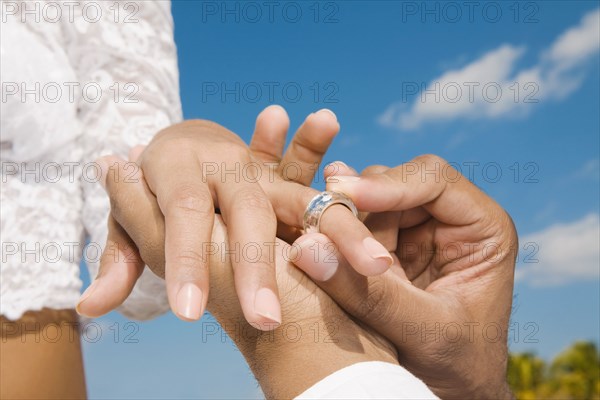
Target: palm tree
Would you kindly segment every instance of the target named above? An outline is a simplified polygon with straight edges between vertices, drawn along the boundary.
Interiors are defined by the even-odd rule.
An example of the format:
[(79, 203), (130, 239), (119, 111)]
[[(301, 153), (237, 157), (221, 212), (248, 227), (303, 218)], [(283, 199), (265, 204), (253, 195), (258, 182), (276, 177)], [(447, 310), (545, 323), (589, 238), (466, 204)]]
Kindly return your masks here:
[(548, 385), (557, 397), (568, 399), (596, 399), (600, 398), (600, 356), (597, 348), (594, 343), (580, 341), (575, 343), (569, 348), (556, 356), (551, 365), (549, 371)]
[(573, 399), (600, 400), (600, 355), (596, 345), (591, 342), (578, 341), (555, 357), (548, 368), (544, 361), (532, 353), (510, 354), (508, 365), (508, 381), (516, 397), (523, 400), (536, 399), (562, 399), (569, 400)]
[(537, 398), (537, 390), (544, 380), (545, 376), (545, 364), (543, 360), (532, 353), (510, 354), (508, 362), (508, 381), (516, 397), (523, 400), (533, 400)]

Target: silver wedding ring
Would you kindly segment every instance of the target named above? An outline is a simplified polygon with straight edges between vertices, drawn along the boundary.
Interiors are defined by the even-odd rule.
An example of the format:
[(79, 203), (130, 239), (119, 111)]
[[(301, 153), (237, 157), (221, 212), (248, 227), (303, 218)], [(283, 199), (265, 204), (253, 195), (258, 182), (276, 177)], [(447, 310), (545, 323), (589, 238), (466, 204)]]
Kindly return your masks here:
[(323, 214), (328, 208), (336, 204), (340, 204), (345, 206), (356, 216), (358, 216), (358, 212), (352, 200), (346, 195), (340, 192), (324, 191), (315, 196), (309, 203), (305, 211), (303, 220), (304, 224), (304, 233), (320, 233), (320, 221)]

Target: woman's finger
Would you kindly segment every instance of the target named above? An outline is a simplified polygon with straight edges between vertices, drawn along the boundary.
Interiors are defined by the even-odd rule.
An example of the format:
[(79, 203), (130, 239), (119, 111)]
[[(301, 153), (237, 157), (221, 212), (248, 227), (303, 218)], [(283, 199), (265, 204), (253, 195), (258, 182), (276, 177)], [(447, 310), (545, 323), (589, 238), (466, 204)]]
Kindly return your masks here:
[[(332, 205), (322, 215), (320, 223), (320, 232), (330, 237), (339, 247), (340, 251), (357, 270), (364, 275), (376, 275), (382, 273), (389, 268), (393, 261), (391, 256), (385, 247), (379, 243), (361, 221), (346, 207), (342, 205)], [(313, 189), (291, 182), (278, 182), (277, 184), (265, 186), (270, 200), (279, 220), (286, 224), (299, 228), (303, 227), (303, 220), (304, 212), (310, 202), (319, 192)]]
[(82, 295), (76, 308), (77, 312), (82, 315), (95, 318), (110, 312), (122, 304), (130, 294), (144, 269), (144, 263), (141, 259), (135, 246), (127, 234), (112, 217), (109, 217), (108, 228), (108, 236), (106, 246), (101, 256), (98, 275)]
[(393, 260), (388, 249), (378, 241), (374, 237), (367, 227), (357, 218), (352, 213), (349, 209), (342, 205), (334, 205), (326, 210), (321, 217), (320, 226), (320, 232), (326, 235), (334, 242), (335, 242), (341, 253), (356, 270), (363, 275), (367, 276), (378, 275), (385, 272), (392, 265)]
[(340, 128), (337, 118), (333, 112), (327, 109), (323, 109), (313, 114), (310, 114), (295, 134), (282, 159), (278, 169), (279, 174), (286, 180), (295, 182), (306, 186), (310, 186), (316, 173), (318, 172), (319, 165), (322, 159)]
[(238, 183), (215, 185), (222, 217), (227, 226), (229, 241), (229, 247), (228, 252), (233, 268), (236, 289), (245, 317), (250, 324), (259, 329), (270, 330), (275, 328), (281, 324), (281, 309), (276, 281), (275, 266), (275, 243), (277, 223), (276, 217), (270, 202), (258, 183), (247, 182), (243, 179)]
[(372, 165), (367, 167), (362, 171), (361, 175), (365, 176), (370, 175), (374, 175), (383, 173), (389, 170), (390, 168), (386, 166), (382, 165)]
[[(144, 268), (144, 264), (134, 243), (125, 231), (115, 220), (111, 214), (108, 219), (108, 233), (107, 242), (100, 260), (98, 275), (82, 295), (76, 308), (79, 314), (91, 317), (96, 317), (106, 314), (120, 305), (127, 299)], [(105, 186), (109, 168), (108, 160), (101, 159), (96, 162), (101, 166), (102, 174), (101, 181)]]
[[(201, 169), (192, 153), (181, 153), (181, 148), (176, 149), (164, 146), (162, 153), (151, 163), (142, 163), (145, 178), (149, 187), (156, 196), (158, 204), (165, 220), (165, 277), (169, 302), (174, 313), (183, 320), (198, 320), (203, 314), (208, 300), (209, 278), (208, 251), (210, 247), (214, 217), (214, 208), (212, 195), (207, 184), (201, 175)], [(180, 153), (174, 154), (177, 149)]]
[(143, 152), (147, 146), (143, 145), (136, 145), (130, 149), (128, 156), (129, 161), (132, 162), (137, 162)]
[(271, 105), (264, 109), (257, 117), (254, 133), (249, 146), (252, 153), (259, 157), (262, 161), (267, 162), (279, 163), (281, 160), (286, 140), (286, 136), (289, 128), (290, 122), (288, 115), (284, 108), (278, 105)]
[[(121, 226), (136, 245), (141, 258), (154, 274), (162, 278), (165, 278), (165, 259), (164, 246), (165, 236), (164, 217), (157, 203), (156, 197), (152, 193), (145, 182), (142, 171), (138, 168), (132, 173), (130, 169), (131, 164), (115, 156), (103, 157), (117, 172), (108, 175), (121, 177), (116, 179), (110, 179), (106, 181), (106, 188), (111, 204), (111, 213), (116, 222)], [(125, 175), (128, 179), (122, 179)]]
[(334, 161), (324, 167), (324, 176), (326, 180), (332, 179), (333, 180), (336, 175), (347, 176), (359, 176), (358, 172), (353, 168), (341, 161)]

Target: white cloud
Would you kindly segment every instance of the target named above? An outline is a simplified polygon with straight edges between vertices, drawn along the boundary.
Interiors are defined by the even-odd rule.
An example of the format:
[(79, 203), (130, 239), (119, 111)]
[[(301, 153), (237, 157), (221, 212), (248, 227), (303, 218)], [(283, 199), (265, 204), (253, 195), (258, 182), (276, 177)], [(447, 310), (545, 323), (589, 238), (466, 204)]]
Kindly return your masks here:
[(554, 43), (549, 52), (550, 59), (558, 63), (576, 63), (584, 60), (598, 51), (600, 40), (599, 26), (600, 20), (600, 8), (585, 15), (581, 21), (580, 25), (565, 32)]
[(592, 159), (587, 161), (574, 173), (574, 177), (579, 179), (594, 180), (600, 180), (600, 159)]
[[(524, 114), (530, 111), (532, 105), (543, 99), (561, 99), (573, 92), (582, 84), (584, 76), (581, 67), (594, 55), (600, 51), (600, 8), (585, 15), (578, 26), (571, 28), (558, 37), (552, 45), (543, 53), (536, 65), (522, 70), (516, 70), (516, 65), (525, 52), (526, 48), (505, 44), (500, 46), (460, 69), (448, 71), (425, 85), (420, 85), (416, 82), (405, 82), (402, 88), (403, 100), (388, 107), (378, 119), (380, 124), (406, 130), (415, 129), (430, 121), (446, 121), (460, 118), (473, 119), (502, 117), (507, 115)], [(411, 105), (407, 99), (414, 100)]]
[(523, 281), (536, 286), (544, 286), (559, 285), (575, 281), (590, 280), (598, 280), (600, 276), (600, 218), (598, 214), (591, 214), (581, 219), (570, 223), (553, 225), (546, 229), (520, 238), (520, 248), (519, 263), (516, 274), (517, 281)]

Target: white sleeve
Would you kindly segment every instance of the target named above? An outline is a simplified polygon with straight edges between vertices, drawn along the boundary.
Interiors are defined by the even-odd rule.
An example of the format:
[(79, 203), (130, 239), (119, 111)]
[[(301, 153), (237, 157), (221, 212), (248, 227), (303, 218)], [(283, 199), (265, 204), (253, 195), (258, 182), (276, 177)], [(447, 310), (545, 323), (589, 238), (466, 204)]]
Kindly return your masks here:
[[(109, 2), (90, 1), (82, 3), (89, 6), (86, 13), (76, 13), (77, 17), (74, 23), (65, 24), (65, 34), (69, 41), (69, 57), (77, 72), (79, 86), (78, 116), (82, 126), (81, 146), (84, 150), (84, 163), (82, 183), (84, 201), (82, 219), (92, 245), (98, 249), (105, 246), (107, 235), (107, 218), (110, 208), (108, 198), (95, 178), (95, 169), (85, 167), (102, 155), (115, 154), (127, 159), (129, 150), (136, 145), (147, 144), (158, 131), (182, 120), (178, 80), (177, 54), (173, 34), (173, 22), (169, 1)], [(155, 276), (147, 267), (129, 298), (119, 309), (125, 316), (142, 320), (152, 318), (167, 311), (168, 305), (164, 281)], [(95, 277), (98, 271), (99, 257), (89, 256), (98, 252), (88, 251), (87, 262), (91, 278)], [(100, 21), (93, 22), (94, 15), (101, 15)]]
[(438, 399), (423, 382), (399, 365), (382, 362), (362, 362), (347, 367), (337, 371), (317, 383), (298, 396), (297, 399)]

